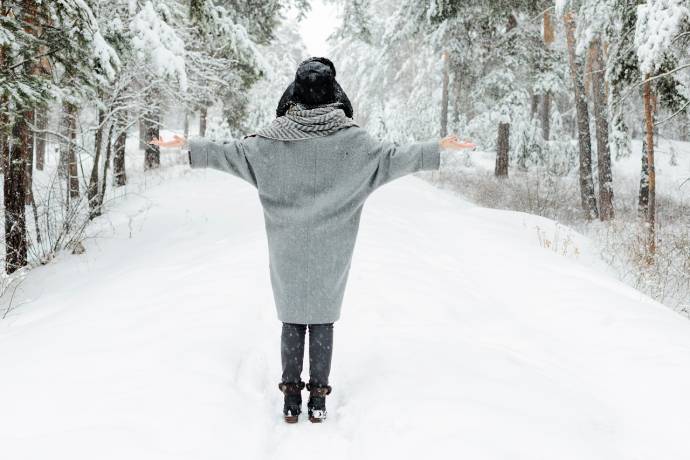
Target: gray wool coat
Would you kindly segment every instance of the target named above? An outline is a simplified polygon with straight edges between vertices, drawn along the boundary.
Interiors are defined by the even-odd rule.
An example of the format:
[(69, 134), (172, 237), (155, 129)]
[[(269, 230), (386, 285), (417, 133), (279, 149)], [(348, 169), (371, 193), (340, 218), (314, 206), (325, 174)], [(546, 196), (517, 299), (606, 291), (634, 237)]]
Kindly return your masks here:
[(364, 129), (355, 126), (343, 129), (327, 136), (295, 141), (279, 141), (256, 136), (238, 140), (215, 142), (203, 139), (191, 140), (189, 144), (191, 168), (212, 168), (238, 176), (257, 188), (264, 213), (269, 250), (270, 278), (279, 321), (304, 324), (332, 323), (339, 318), (363, 205), (370, 194), (379, 187), (399, 177), (422, 170), (439, 169), (440, 153), (437, 140), (401, 146), (373, 139)]

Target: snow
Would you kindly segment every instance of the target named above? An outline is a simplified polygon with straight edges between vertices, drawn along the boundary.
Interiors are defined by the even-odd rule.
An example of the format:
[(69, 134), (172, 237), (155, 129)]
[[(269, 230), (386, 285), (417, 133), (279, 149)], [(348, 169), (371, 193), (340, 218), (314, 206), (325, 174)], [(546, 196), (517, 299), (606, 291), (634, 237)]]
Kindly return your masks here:
[(656, 71), (663, 62), (663, 58), (685, 22), (690, 20), (690, 11), (687, 0), (647, 0), (647, 3), (637, 6), (637, 13), (638, 19), (636, 24), (635, 41), (640, 68), (643, 75)]
[(106, 41), (99, 31), (93, 32), (92, 40), (93, 54), (96, 60), (100, 65), (108, 79), (112, 81), (117, 77), (117, 69), (121, 67), (121, 62), (116, 52)]
[[(160, 17), (151, 1), (145, 3), (141, 9), (132, 19), (130, 23), (130, 28), (133, 34), (132, 44), (139, 58), (151, 64), (152, 71), (160, 77), (173, 77), (177, 78), (181, 90), (187, 90), (187, 77), (185, 69), (185, 45), (182, 39), (176, 34), (175, 30)], [(161, 9), (165, 5), (159, 5)]]
[[(551, 221), (526, 214), (480, 208), (411, 176), (395, 181), (373, 194), (365, 207), (341, 320), (335, 326), (335, 347), (327, 423), (287, 425), (281, 419), (279, 324), (273, 307), (262, 213), (253, 188), (230, 175), (170, 165), (144, 178), (133, 172), (127, 194), (94, 223), (83, 256), (64, 254), (55, 262), (30, 272), (18, 295), (18, 305), (0, 325), (0, 455), (7, 459), (290, 459), (310, 455), (329, 458), (616, 459), (686, 459), (690, 419), (690, 322), (615, 279), (586, 238), (569, 231), (570, 251), (557, 251), (539, 242), (568, 232)], [(142, 164), (139, 155), (127, 165)]]

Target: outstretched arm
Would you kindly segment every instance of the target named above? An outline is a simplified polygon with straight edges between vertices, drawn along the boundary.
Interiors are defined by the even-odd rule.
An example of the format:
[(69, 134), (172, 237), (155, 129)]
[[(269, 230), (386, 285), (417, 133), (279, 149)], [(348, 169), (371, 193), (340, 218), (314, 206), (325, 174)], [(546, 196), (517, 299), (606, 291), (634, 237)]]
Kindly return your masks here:
[(375, 142), (373, 147), (374, 153), (379, 159), (378, 167), (373, 178), (373, 188), (376, 188), (402, 176), (424, 170), (437, 170), (440, 165), (440, 150), (457, 150), (477, 147), (473, 143), (466, 141), (460, 141), (457, 136), (451, 135), (440, 140), (415, 143), (404, 146), (397, 146), (390, 142)]
[(249, 162), (246, 156), (243, 142), (240, 140), (232, 140), (221, 142), (216, 142), (205, 139), (193, 139), (188, 141), (183, 137), (175, 135), (171, 141), (152, 140), (151, 143), (162, 147), (183, 148), (187, 147), (189, 154), (189, 161), (192, 168), (211, 168), (232, 174), (243, 179), (256, 187), (256, 178)]

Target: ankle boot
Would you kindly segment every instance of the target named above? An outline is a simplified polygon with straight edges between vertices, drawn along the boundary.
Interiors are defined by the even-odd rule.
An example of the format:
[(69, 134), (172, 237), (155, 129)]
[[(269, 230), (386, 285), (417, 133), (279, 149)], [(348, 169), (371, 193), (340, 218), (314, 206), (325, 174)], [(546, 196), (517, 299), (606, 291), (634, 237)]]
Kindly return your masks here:
[(281, 382), (279, 384), (279, 388), (284, 395), (284, 404), (283, 413), (285, 422), (290, 423), (295, 423), (298, 421), (298, 417), (301, 412), (301, 406), (302, 402), (301, 391), (305, 386), (304, 382), (293, 383)]
[(331, 393), (332, 388), (328, 385), (315, 385), (309, 382), (306, 386), (310, 393), (310, 396), (308, 402), (308, 413), (310, 422), (315, 423), (319, 423), (325, 420), (327, 415), (325, 401), (325, 397)]

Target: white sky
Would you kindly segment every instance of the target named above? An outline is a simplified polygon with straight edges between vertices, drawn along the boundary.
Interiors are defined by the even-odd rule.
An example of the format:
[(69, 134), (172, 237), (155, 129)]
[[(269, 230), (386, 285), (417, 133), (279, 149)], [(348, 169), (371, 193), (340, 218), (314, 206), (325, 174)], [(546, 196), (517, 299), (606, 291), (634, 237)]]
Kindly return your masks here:
[(321, 56), (328, 57), (328, 47), (326, 40), (330, 34), (334, 31), (337, 25), (337, 7), (331, 3), (324, 3), (323, 0), (311, 0), (311, 10), (305, 18), (300, 22), (299, 29), (309, 53), (313, 56)]

